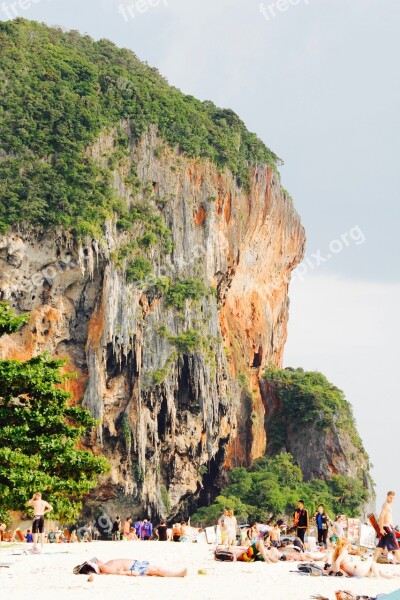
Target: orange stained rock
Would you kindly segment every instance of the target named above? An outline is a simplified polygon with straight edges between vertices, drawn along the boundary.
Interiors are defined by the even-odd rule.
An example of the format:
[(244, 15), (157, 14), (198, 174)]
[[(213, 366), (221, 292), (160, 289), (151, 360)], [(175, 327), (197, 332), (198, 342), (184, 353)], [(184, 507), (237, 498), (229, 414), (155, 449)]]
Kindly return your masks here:
[(199, 209), (195, 215), (194, 219), (196, 224), (198, 225), (202, 225), (204, 222), (206, 218), (206, 211), (203, 205), (201, 205)]
[(104, 315), (105, 311), (104, 306), (102, 301), (96, 308), (89, 322), (88, 327), (88, 332), (87, 345), (90, 345), (94, 348), (98, 348), (101, 343), (101, 337), (103, 332), (104, 324)]

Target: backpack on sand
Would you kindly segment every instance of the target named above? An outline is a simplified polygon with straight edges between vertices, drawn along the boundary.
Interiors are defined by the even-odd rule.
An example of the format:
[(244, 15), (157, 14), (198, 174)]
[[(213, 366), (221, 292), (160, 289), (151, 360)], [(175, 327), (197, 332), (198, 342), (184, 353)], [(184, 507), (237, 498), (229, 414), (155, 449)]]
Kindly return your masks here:
[(318, 565), (315, 563), (310, 562), (308, 563), (299, 563), (297, 566), (299, 572), (308, 574), (312, 576), (321, 576), (323, 573), (323, 568)]

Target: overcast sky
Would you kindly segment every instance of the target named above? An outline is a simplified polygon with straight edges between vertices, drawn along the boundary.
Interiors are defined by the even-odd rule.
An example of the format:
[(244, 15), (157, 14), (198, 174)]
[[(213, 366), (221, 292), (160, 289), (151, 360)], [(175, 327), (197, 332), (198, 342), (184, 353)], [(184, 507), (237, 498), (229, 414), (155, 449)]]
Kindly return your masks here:
[(400, 522), (400, 491), (397, 462), (398, 455), (399, 383), (400, 293), (399, 248), (400, 198), (400, 81), (399, 72), (400, 40), (400, 2), (396, 0), (279, 0), (95, 0), (6, 0), (0, 7), (0, 20), (13, 14), (86, 32), (97, 39), (104, 37), (132, 50), (143, 60), (158, 68), (171, 84), (201, 99), (210, 99), (220, 106), (232, 108), (286, 163), (281, 170), (283, 186), (291, 193), (308, 234), (307, 258), (296, 275), (291, 291), (291, 312), (285, 364), (319, 370), (341, 388), (352, 403), (361, 435), (374, 466), (379, 506), (387, 489), (394, 488), (398, 493), (396, 516)]

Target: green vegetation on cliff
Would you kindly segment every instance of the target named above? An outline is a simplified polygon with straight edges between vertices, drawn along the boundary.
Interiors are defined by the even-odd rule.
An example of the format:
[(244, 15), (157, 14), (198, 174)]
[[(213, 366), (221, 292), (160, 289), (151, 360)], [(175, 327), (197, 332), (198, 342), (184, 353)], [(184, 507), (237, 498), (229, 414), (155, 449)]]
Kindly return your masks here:
[[(294, 428), (304, 429), (311, 426), (321, 431), (335, 427), (338, 433), (348, 435), (360, 459), (368, 466), (368, 459), (356, 428), (351, 406), (344, 396), (343, 392), (329, 382), (321, 373), (289, 368), (282, 370), (271, 368), (265, 372), (264, 377), (270, 388), (269, 394), (274, 397), (276, 408), (268, 415), (267, 434), (269, 456), (256, 460), (251, 468), (236, 468), (229, 475), (230, 485), (223, 489), (213, 505), (199, 509), (192, 519), (193, 523), (206, 525), (215, 521), (225, 506), (233, 508), (241, 520), (256, 519), (264, 522), (279, 516), (291, 516), (299, 498), (304, 499), (307, 508), (313, 513), (321, 502), (331, 516), (343, 513), (350, 517), (358, 517), (371, 494), (371, 488), (365, 485), (364, 478), (369, 475), (362, 466), (355, 477), (327, 473), (327, 479), (314, 479), (304, 482), (302, 470), (291, 454), (282, 451), (287, 445), (288, 432)], [(246, 377), (239, 373), (239, 381), (246, 388)]]
[(8, 303), (4, 302), (0, 302), (0, 336), (7, 334), (15, 333), (17, 331), (25, 324), (29, 321), (29, 315), (26, 314), (17, 316), (10, 307)]
[(319, 503), (323, 503), (327, 512), (332, 518), (337, 514), (345, 514), (350, 517), (358, 517), (362, 506), (368, 497), (368, 491), (358, 479), (335, 474), (330, 481), (314, 480), (304, 483), (301, 469), (293, 463), (293, 457), (289, 454), (280, 454), (272, 458), (266, 457), (256, 460), (251, 468), (236, 468), (229, 475), (230, 485), (222, 490), (220, 495), (211, 506), (200, 508), (191, 518), (192, 524), (203, 525), (214, 524), (225, 507), (233, 508), (239, 520), (248, 520), (255, 519), (261, 522), (266, 522), (273, 518), (281, 516), (290, 516), (296, 508), (298, 499), (302, 498), (311, 514), (315, 511)]
[(300, 368), (296, 369), (288, 368), (281, 370), (270, 368), (264, 373), (264, 377), (273, 388), (273, 392), (281, 403), (281, 408), (270, 419), (268, 426), (268, 451), (273, 454), (285, 447), (287, 436), (288, 426), (295, 424), (300, 426), (312, 425), (321, 430), (325, 430), (334, 426), (340, 431), (345, 431), (349, 436), (355, 448), (365, 453), (359, 433), (357, 431), (351, 405), (346, 399), (343, 392), (328, 381), (324, 375), (318, 372), (307, 372)]
[[(64, 226), (79, 235), (99, 235), (106, 218), (119, 217), (122, 224), (131, 218), (112, 188), (112, 170), (128, 151), (130, 142), (137, 140), (153, 124), (165, 142), (190, 156), (209, 158), (221, 168), (229, 168), (241, 184), (247, 187), (249, 180), (248, 165), (258, 163), (276, 166), (277, 158), (255, 135), (247, 131), (243, 123), (233, 111), (216, 107), (212, 102), (201, 102), (170, 87), (158, 71), (140, 62), (130, 50), (119, 49), (108, 40), (95, 41), (74, 31), (68, 32), (22, 19), (0, 23), (0, 232), (21, 222), (27, 222), (44, 227)], [(115, 142), (114, 153), (106, 167), (86, 151), (98, 138), (101, 131), (120, 126), (122, 119), (130, 124), (130, 136), (120, 133)], [(137, 189), (137, 178), (133, 176), (132, 187)]]
[[(70, 375), (63, 375), (60, 370), (65, 361), (53, 360), (46, 355), (41, 355), (26, 361), (0, 360), (0, 520), (7, 519), (7, 512), (11, 510), (24, 510), (25, 504), (35, 491), (41, 491), (46, 499), (54, 506), (54, 518), (71, 521), (76, 519), (82, 506), (82, 498), (97, 484), (98, 476), (107, 471), (109, 466), (105, 458), (95, 456), (90, 452), (77, 449), (77, 443), (98, 423), (85, 408), (69, 405), (70, 394), (59, 387)], [(21, 318), (16, 316), (2, 304), (0, 314), (0, 332), (10, 328), (14, 331), (21, 326)]]

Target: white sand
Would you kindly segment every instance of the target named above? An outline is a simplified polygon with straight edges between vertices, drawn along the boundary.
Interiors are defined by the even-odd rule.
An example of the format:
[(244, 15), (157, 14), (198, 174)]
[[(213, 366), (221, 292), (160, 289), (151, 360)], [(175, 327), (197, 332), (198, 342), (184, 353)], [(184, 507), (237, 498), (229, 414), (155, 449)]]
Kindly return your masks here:
[[(221, 563), (213, 560), (213, 547), (206, 544), (162, 542), (122, 542), (97, 542), (74, 544), (46, 544), (42, 555), (21, 554), (31, 546), (27, 544), (14, 545), (0, 544), (0, 564), (11, 563), (11, 567), (0, 567), (0, 600), (58, 600), (107, 599), (130, 600), (139, 598), (145, 600), (241, 600), (249, 598), (272, 600), (308, 600), (314, 593), (320, 593), (334, 600), (334, 590), (348, 589), (357, 593), (372, 595), (389, 592), (400, 588), (400, 577), (392, 580), (378, 579), (361, 579), (330, 577), (313, 577), (290, 572), (297, 569), (296, 563), (279, 563), (272, 565), (261, 563)], [(88, 575), (74, 575), (72, 571), (74, 566), (94, 556), (106, 561), (112, 558), (127, 558), (148, 560), (153, 564), (171, 568), (187, 566), (189, 575), (184, 578), (133, 577), (94, 575), (94, 582), (87, 582)], [(400, 573), (400, 566), (379, 565), (387, 573)], [(207, 569), (207, 575), (198, 574), (199, 569)]]

